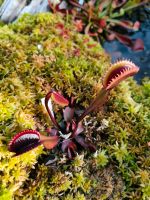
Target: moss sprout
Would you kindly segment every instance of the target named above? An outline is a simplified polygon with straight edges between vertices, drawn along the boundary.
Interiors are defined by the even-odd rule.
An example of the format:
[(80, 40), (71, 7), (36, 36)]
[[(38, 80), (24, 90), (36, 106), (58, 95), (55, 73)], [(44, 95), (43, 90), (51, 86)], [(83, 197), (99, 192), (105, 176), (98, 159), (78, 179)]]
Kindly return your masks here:
[(106, 151), (105, 150), (101, 150), (101, 151), (96, 152), (94, 156), (95, 158), (97, 168), (98, 167), (103, 167), (107, 165), (108, 161), (108, 156), (106, 155)]

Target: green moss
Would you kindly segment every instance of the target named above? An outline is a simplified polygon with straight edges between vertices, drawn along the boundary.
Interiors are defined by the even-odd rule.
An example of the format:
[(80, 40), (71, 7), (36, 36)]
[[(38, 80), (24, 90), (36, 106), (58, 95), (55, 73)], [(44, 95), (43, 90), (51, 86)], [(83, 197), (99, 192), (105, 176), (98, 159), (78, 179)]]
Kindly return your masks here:
[[(11, 158), (12, 153), (8, 152), (7, 145), (11, 137), (18, 132), (28, 128), (35, 129), (45, 133), (45, 129), (52, 125), (41, 105), (41, 100), (51, 88), (61, 91), (66, 96), (74, 96), (78, 105), (86, 107), (97, 92), (101, 86), (101, 79), (102, 75), (110, 65), (110, 59), (104, 52), (100, 45), (87, 36), (76, 33), (74, 28), (68, 21), (64, 22), (60, 16), (47, 13), (33, 16), (25, 15), (15, 23), (5, 26), (0, 26), (0, 83), (1, 87), (0, 98), (0, 199), (49, 199), (53, 200), (64, 199), (137, 199), (149, 199), (149, 185), (147, 179), (149, 175), (149, 167), (150, 163), (148, 146), (147, 144), (150, 140), (150, 114), (149, 110), (150, 98), (150, 86), (147, 78), (142, 85), (138, 85), (131, 79), (121, 83), (115, 90), (111, 91), (110, 97), (102, 112), (92, 113), (93, 114), (85, 119), (90, 122), (86, 127), (85, 135), (95, 142), (98, 152), (96, 157), (85, 150), (81, 151), (74, 161), (68, 162), (62, 153), (58, 153), (57, 149), (50, 151), (45, 151), (40, 147), (20, 156)], [(45, 166), (50, 153), (57, 154), (57, 161), (49, 166)], [(59, 28), (60, 24), (64, 26), (64, 32)]]
[(51, 179), (51, 183), (52, 185), (49, 189), (49, 193), (52, 194), (59, 194), (60, 192), (64, 192), (68, 189), (70, 188), (71, 182), (69, 179), (70, 178), (61, 173), (57, 173), (59, 174), (54, 174)]
[(70, 194), (65, 197), (64, 200), (86, 200), (84, 194), (82, 194), (78, 192), (77, 192), (75, 196), (74, 196)]
[(108, 162), (108, 156), (106, 155), (106, 151), (105, 150), (101, 150), (101, 151), (95, 153), (95, 155), (94, 155), (97, 167), (104, 167)]

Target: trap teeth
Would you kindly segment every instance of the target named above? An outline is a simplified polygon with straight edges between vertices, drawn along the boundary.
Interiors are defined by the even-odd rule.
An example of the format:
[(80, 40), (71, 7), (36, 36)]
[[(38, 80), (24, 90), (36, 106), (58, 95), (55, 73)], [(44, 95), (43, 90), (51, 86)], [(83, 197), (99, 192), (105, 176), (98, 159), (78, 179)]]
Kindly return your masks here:
[(139, 68), (132, 62), (128, 60), (123, 60), (121, 61), (117, 61), (116, 63), (112, 64), (111, 65), (111, 66), (107, 72), (106, 73), (103, 79), (103, 85), (104, 89), (108, 90), (112, 89), (116, 86), (122, 81), (127, 78), (127, 77), (132, 76), (138, 72), (139, 70)]

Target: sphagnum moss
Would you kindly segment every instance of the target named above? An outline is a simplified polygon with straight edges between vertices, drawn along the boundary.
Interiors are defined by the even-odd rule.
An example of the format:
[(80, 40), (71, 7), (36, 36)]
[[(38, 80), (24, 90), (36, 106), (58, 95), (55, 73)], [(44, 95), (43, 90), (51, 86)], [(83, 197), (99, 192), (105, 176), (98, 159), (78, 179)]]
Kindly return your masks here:
[[(110, 98), (106, 106), (102, 111), (87, 118), (91, 123), (86, 126), (88, 136), (93, 138), (99, 152), (107, 152), (107, 162), (100, 164), (92, 154), (82, 151), (74, 161), (69, 162), (61, 153), (56, 162), (47, 167), (43, 163), (56, 151), (44, 152), (41, 146), (22, 155), (12, 158), (12, 154), (8, 152), (7, 147), (8, 142), (13, 135), (27, 128), (36, 129), (45, 132), (46, 128), (52, 125), (42, 108), (40, 101), (51, 88), (61, 91), (66, 96), (75, 96), (78, 105), (85, 107), (89, 104), (91, 97), (95, 95), (99, 89), (98, 83), (100, 83), (101, 76), (105, 72), (109, 65), (109, 58), (98, 44), (87, 36), (76, 33), (73, 26), (68, 22), (64, 22), (59, 15), (45, 14), (40, 14), (34, 16), (26, 15), (13, 24), (0, 27), (0, 83), (1, 87), (0, 96), (0, 130), (1, 134), (0, 139), (0, 199), (52, 199), (81, 199), (140, 199), (149, 199), (149, 184), (148, 180), (150, 163), (148, 146), (147, 144), (150, 140), (149, 134), (150, 126), (150, 114), (149, 110), (150, 98), (149, 94), (150, 87), (148, 79), (140, 86), (135, 83), (132, 79), (128, 79), (111, 92)], [(104, 120), (109, 123), (104, 127)]]

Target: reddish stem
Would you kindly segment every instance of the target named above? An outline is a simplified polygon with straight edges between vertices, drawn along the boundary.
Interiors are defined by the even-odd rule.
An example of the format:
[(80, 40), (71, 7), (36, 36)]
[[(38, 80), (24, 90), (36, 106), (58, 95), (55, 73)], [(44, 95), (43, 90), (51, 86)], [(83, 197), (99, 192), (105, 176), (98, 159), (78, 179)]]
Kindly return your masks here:
[(61, 128), (53, 115), (53, 114), (50, 110), (48, 104), (49, 99), (50, 99), (53, 92), (54, 91), (51, 91), (46, 95), (45, 100), (45, 106), (49, 115), (51, 120), (56, 127), (57, 128), (61, 130)]
[(106, 101), (109, 93), (110, 92), (105, 89), (103, 87), (97, 96), (92, 102), (88, 108), (86, 108), (86, 110), (81, 114), (77, 120), (77, 124), (78, 123), (87, 115), (92, 111), (101, 106), (106, 102)]

